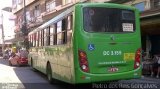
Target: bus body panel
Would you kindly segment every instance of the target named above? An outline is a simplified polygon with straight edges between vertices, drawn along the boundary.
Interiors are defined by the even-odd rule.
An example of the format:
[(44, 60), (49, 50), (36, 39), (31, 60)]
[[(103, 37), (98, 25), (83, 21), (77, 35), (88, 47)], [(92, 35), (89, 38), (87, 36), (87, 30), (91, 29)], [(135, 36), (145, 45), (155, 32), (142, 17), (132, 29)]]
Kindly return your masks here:
[[(74, 71), (73, 67), (74, 69), (73, 56), (72, 45), (70, 44), (68, 44), (64, 46), (65, 45), (63, 45), (55, 47), (51, 47), (35, 48), (31, 48), (32, 51), (30, 51), (29, 58), (29, 63), (31, 66), (31, 58), (34, 66), (33, 67), (39, 71), (45, 74), (46, 74), (47, 63), (50, 63), (52, 71), (52, 76), (55, 80), (56, 79), (70, 83), (73, 83), (75, 79), (74, 78)], [(35, 56), (36, 55), (38, 56)]]
[(81, 70), (82, 69), (77, 69), (76, 72), (76, 80), (75, 82), (76, 84), (81, 83), (86, 83), (101, 82), (107, 82), (121, 80), (137, 79), (141, 78), (141, 71), (142, 73), (141, 69), (142, 67), (141, 65), (138, 69), (126, 72), (109, 74), (96, 74), (86, 73)]
[[(30, 50), (29, 59), (29, 63), (31, 66), (31, 58), (33, 62), (33, 67), (45, 74), (46, 74), (47, 68), (47, 64), (50, 63), (52, 71), (52, 77), (54, 78), (65, 82), (74, 84), (79, 83), (87, 83), (94, 82), (107, 81), (116, 80), (127, 79), (140, 78), (141, 76), (141, 64), (138, 68), (134, 69), (136, 51), (140, 48), (141, 48), (140, 37), (139, 15), (138, 11), (134, 8), (126, 6), (119, 5), (113, 4), (105, 4), (107, 3), (99, 4), (95, 3), (89, 4), (90, 3), (87, 3), (83, 4), (76, 4), (75, 9), (73, 17), (73, 28), (72, 39), (71, 43), (64, 45), (42, 46), (44, 47), (32, 47)], [(133, 10), (135, 13), (136, 20), (135, 21), (135, 31), (131, 33), (92, 33), (85, 31), (83, 17), (83, 8), (86, 7), (96, 7), (115, 8)], [(86, 53), (87, 57), (88, 64), (89, 70), (88, 72), (84, 72), (80, 66), (79, 53), (79, 51), (82, 51)], [(116, 70), (117, 71), (112, 71), (112, 68)], [(91, 13), (92, 15), (92, 10)]]
[[(95, 38), (99, 36), (93, 35), (96, 36), (89, 39), (86, 39), (87, 38), (80, 40), (79, 39), (79, 43), (78, 48), (81, 50), (85, 51), (87, 55), (88, 63), (89, 61), (89, 66), (91, 67), (90, 72), (91, 73), (95, 74), (104, 73), (113, 73), (108, 71), (110, 70), (107, 68), (113, 67), (117, 67), (118, 69), (117, 73), (120, 72), (124, 72), (134, 70), (134, 66), (135, 54), (138, 48), (140, 48), (140, 46), (137, 41), (138, 40), (136, 36), (135, 37), (131, 35), (131, 39), (129, 36), (128, 38), (124, 37), (124, 38), (120, 36), (114, 36), (118, 39), (124, 39), (122, 40), (115, 40), (114, 43), (108, 39), (107, 40), (107, 37), (110, 38), (110, 34), (109, 36), (107, 35), (103, 37), (106, 37), (106, 39), (99, 38)], [(132, 39), (134, 39), (136, 40), (128, 41), (127, 42), (127, 38), (128, 40)], [(93, 49), (89, 47), (91, 46), (95, 47)], [(105, 40), (106, 42), (103, 41)], [(89, 36), (88, 34), (87, 36)]]
[[(140, 78), (141, 74), (141, 67), (140, 65), (138, 69), (134, 69), (134, 65), (135, 61), (136, 51), (141, 48), (140, 33), (139, 23), (139, 19), (135, 20), (135, 32), (127, 33), (91, 33), (84, 31), (83, 24), (83, 16), (83, 8), (86, 6), (84, 4), (78, 5), (77, 5), (75, 9), (75, 20), (79, 22), (75, 22), (75, 26), (74, 28), (75, 30), (74, 43), (76, 47), (74, 47), (74, 53), (76, 54), (74, 57), (75, 64), (76, 68), (75, 67), (76, 73), (76, 83), (92, 82), (105, 81), (115, 80), (126, 79)], [(81, 50), (85, 52), (87, 56), (88, 64), (89, 68), (89, 72), (87, 73), (83, 71), (82, 70), (80, 66), (78, 51)], [(135, 11), (135, 18), (139, 18), (139, 14), (137, 10), (130, 8), (130, 9)], [(111, 8), (118, 8), (123, 9), (127, 7), (119, 7), (116, 6)], [(85, 7), (93, 7), (94, 5), (89, 4), (89, 5)], [(115, 71), (111, 71), (112, 68), (115, 68)], [(95, 7), (100, 7), (100, 5), (95, 5)], [(108, 6), (103, 4), (102, 6), (106, 7)]]

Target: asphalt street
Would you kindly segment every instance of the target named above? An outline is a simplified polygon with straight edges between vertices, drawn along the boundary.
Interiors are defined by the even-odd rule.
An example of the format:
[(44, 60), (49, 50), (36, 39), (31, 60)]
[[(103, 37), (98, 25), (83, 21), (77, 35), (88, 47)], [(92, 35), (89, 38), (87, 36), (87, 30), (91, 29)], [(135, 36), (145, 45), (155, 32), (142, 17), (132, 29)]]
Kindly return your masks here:
[(27, 66), (18, 67), (16, 66), (8, 66), (8, 60), (3, 60), (5, 59), (0, 58), (0, 89), (73, 89), (73, 88), (77, 89), (77, 88), (81, 89), (85, 88), (86, 89), (92, 88), (97, 89), (102, 88), (100, 89), (110, 88), (114, 88), (131, 89), (160, 89), (160, 79), (158, 79), (154, 77), (144, 76), (140, 79), (125, 80), (121, 80), (117, 82), (115, 82), (105, 83), (107, 82), (99, 83), (86, 84), (74, 85), (68, 84), (63, 82), (57, 81), (57, 83), (51, 84), (49, 84), (45, 75), (37, 71), (33, 71), (31, 67)]

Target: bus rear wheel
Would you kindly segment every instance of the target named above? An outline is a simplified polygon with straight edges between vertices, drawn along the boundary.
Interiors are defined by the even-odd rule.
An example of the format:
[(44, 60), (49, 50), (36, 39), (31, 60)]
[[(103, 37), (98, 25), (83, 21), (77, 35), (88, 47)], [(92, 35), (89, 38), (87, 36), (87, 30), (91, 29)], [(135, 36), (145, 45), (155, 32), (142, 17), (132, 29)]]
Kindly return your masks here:
[(31, 58), (31, 68), (34, 69), (33, 66), (33, 60)]
[(52, 74), (52, 72), (50, 64), (48, 62), (47, 67), (47, 76), (49, 83), (53, 83)]
[(33, 59), (31, 57), (31, 66), (32, 70), (36, 72), (36, 70), (33, 66)]

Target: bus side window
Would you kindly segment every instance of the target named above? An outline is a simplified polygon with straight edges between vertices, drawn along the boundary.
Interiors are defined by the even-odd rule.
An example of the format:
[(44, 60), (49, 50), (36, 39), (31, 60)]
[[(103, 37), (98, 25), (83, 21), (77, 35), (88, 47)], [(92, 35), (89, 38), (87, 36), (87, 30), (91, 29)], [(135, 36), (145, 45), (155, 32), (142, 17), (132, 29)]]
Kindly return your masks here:
[(33, 34), (31, 34), (31, 47), (33, 47)]
[(57, 23), (55, 23), (54, 26), (54, 45), (57, 45)]
[(54, 45), (54, 25), (51, 25), (50, 28), (50, 45)]
[(47, 27), (46, 32), (46, 45), (49, 46), (50, 44), (50, 27)]
[(39, 32), (39, 46), (41, 46), (41, 44), (42, 36), (41, 38), (42, 34), (41, 36), (42, 32), (40, 30)]
[(68, 20), (69, 19), (65, 18), (62, 20), (62, 44), (66, 44), (67, 42), (67, 32)]
[(62, 44), (62, 40), (63, 42), (62, 37), (62, 21), (59, 21), (57, 24), (57, 43), (58, 45)]
[(29, 37), (30, 41), (29, 42), (29, 47), (32, 47), (33, 46), (32, 41), (32, 33)]
[(36, 33), (34, 33), (33, 36), (33, 47), (37, 46), (36, 45)]
[(63, 32), (62, 37), (62, 44), (66, 44), (71, 41), (72, 31), (72, 15), (71, 15), (67, 17), (62, 20), (62, 34)]
[(72, 29), (73, 23), (72, 19), (73, 21), (73, 16), (71, 15), (67, 17), (69, 18), (66, 20), (68, 20), (67, 33), (67, 43), (70, 43), (72, 38), (71, 39), (72, 35)]
[(47, 46), (47, 28), (45, 28), (44, 31), (44, 46)]
[(41, 39), (42, 37), (41, 42), (41, 46), (44, 46), (44, 29), (42, 29), (41, 32)]
[(56, 41), (57, 42), (55, 38), (56, 38), (56, 28), (55, 24), (54, 24), (50, 26), (50, 35), (49, 33), (50, 36), (49, 37), (50, 45), (56, 45)]
[(39, 32), (37, 32), (36, 35), (36, 47), (40, 46), (39, 45)]

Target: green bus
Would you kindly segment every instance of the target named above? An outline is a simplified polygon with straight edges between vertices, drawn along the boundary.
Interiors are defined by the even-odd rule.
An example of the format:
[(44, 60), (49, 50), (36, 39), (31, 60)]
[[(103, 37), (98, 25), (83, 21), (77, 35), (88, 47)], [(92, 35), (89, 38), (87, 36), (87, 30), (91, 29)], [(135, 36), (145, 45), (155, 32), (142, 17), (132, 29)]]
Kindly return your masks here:
[(141, 77), (141, 67), (142, 69), (141, 60), (141, 41), (140, 30), (139, 11), (135, 8), (130, 6), (108, 3), (79, 3), (68, 9), (64, 11), (47, 22), (38, 27), (28, 34), (28, 37), (30, 45), (28, 60), (31, 67), (45, 74), (50, 82), (55, 81), (53, 80), (58, 80), (73, 84), (84, 83), (88, 83), (106, 81), (113, 81), (125, 79), (132, 79)]

